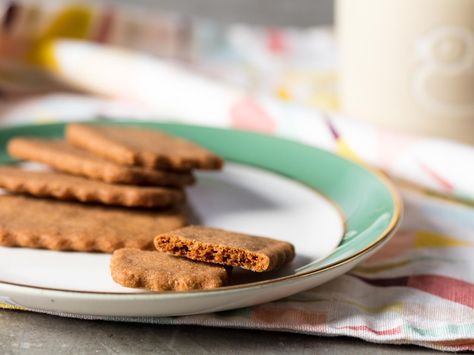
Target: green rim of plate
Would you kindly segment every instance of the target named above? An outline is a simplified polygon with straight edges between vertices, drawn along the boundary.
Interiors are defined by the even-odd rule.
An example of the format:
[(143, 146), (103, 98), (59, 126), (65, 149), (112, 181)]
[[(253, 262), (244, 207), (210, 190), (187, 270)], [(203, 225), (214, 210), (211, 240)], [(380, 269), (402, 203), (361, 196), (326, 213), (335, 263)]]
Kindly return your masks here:
[[(94, 121), (94, 123), (104, 123), (118, 125), (131, 125), (144, 128), (159, 129), (195, 142), (215, 152), (229, 161), (255, 166), (296, 180), (314, 189), (336, 204), (345, 217), (345, 234), (339, 246), (327, 257), (299, 268), (294, 275), (267, 281), (272, 282), (325, 269), (341, 264), (369, 251), (389, 237), (400, 220), (401, 204), (399, 197), (392, 184), (378, 172), (326, 151), (294, 141), (252, 132), (172, 123), (131, 121)], [(9, 139), (16, 136), (24, 136), (57, 138), (62, 137), (66, 123), (15, 126), (0, 129), (0, 164), (15, 162), (6, 154), (6, 144)], [(238, 286), (222, 287), (222, 289), (242, 287)], [(268, 282), (263, 281), (242, 286)]]

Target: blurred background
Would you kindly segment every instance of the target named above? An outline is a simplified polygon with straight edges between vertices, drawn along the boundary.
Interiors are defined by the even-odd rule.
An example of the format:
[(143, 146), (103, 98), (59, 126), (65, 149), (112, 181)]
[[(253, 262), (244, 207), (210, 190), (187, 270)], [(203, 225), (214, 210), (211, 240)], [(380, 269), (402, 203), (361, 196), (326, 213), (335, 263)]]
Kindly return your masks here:
[[(228, 0), (224, 1), (208, 0), (197, 0), (193, 1), (181, 0), (176, 0), (172, 1), (166, 0), (140, 0), (132, 2), (136, 5), (139, 5), (167, 11), (177, 12), (186, 15), (214, 19), (221, 22), (230, 24), (238, 22), (256, 25), (291, 26), (311, 27), (317, 25), (329, 25), (333, 23), (334, 19), (334, 0), (295, 0), (291, 1), (277, 0), (261, 0), (257, 1), (247, 0)], [(116, 0), (115, 3), (120, 4), (130, 4), (131, 2), (126, 0)]]
[(474, 131), (474, 0), (340, 0), (336, 1), (320, 0), (258, 0), (137, 1), (133, 3), (123, 0), (103, 2), (0, 0), (0, 124), (39, 123), (74, 120), (109, 119), (171, 120), (180, 122), (251, 130), (284, 136), (334, 151), (352, 159), (363, 160), (382, 169), (390, 175), (445, 194), (463, 198), (474, 195), (474, 187), (462, 178), (473, 157)]

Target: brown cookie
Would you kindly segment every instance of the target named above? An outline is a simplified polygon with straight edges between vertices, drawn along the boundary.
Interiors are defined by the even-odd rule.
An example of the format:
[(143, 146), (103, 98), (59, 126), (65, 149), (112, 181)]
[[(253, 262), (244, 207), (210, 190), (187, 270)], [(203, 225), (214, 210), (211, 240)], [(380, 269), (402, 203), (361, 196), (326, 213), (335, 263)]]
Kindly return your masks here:
[(85, 205), (74, 203), (11, 195), (0, 195), (0, 245), (15, 247), (44, 248), (53, 250), (94, 251), (110, 253), (119, 248), (128, 247), (143, 249), (153, 249), (153, 238), (157, 233), (161, 233), (181, 227), (186, 223), (185, 214), (180, 210), (157, 212)]
[(222, 286), (226, 281), (228, 276), (225, 268), (221, 266), (197, 262), (182, 258), (179, 258), (156, 251), (145, 251), (130, 248), (117, 250), (113, 253), (110, 265), (111, 273), (113, 280), (122, 286), (136, 288), (143, 288), (154, 291), (183, 291), (199, 289), (210, 289)]
[(199, 261), (239, 267), (258, 272), (273, 270), (277, 269), (294, 258), (294, 248), (292, 244), (286, 242), (263, 237), (258, 237), (244, 234), (225, 231), (221, 229), (210, 228), (201, 226), (189, 226), (184, 228), (164, 233), (157, 236), (153, 242), (157, 250)]
[(129, 185), (114, 185), (79, 177), (52, 171), (29, 171), (11, 166), (0, 166), (0, 187), (11, 192), (22, 193), (40, 197), (50, 197), (62, 200), (77, 200), (83, 202), (93, 202), (111, 205), (115, 205), (133, 207), (165, 207), (184, 201), (184, 192), (180, 190), (176, 189), (157, 187), (141, 187)]
[(178, 171), (187, 171), (191, 169), (220, 169), (223, 165), (223, 160), (213, 153), (202, 147), (181, 138), (176, 137), (155, 129), (144, 129), (120, 126), (108, 126), (93, 124), (69, 124), (66, 129), (66, 138), (69, 143), (121, 164), (154, 168), (163, 168)]
[(30, 138), (14, 138), (8, 142), (8, 151), (10, 155), (16, 158), (37, 161), (48, 165), (58, 170), (72, 174), (83, 176), (109, 183), (140, 184), (170, 186), (178, 187), (194, 183), (194, 177), (188, 173), (172, 173), (167, 171), (163, 171), (136, 167), (123, 166), (96, 156), (91, 153), (70, 145), (66, 142), (62, 140), (53, 140)]

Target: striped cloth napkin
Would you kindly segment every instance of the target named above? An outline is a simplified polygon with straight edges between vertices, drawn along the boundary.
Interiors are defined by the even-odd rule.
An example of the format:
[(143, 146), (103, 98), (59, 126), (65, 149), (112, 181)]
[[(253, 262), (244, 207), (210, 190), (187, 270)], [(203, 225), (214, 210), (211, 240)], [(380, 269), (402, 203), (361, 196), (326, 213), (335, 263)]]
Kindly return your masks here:
[[(326, 149), (353, 159), (367, 162), (380, 168), (400, 184), (405, 206), (405, 214), (400, 230), (382, 250), (349, 273), (317, 288), (275, 302), (237, 310), (212, 314), (165, 318), (103, 318), (109, 320), (167, 324), (189, 324), (298, 332), (317, 335), (347, 335), (378, 343), (413, 344), (448, 351), (474, 350), (474, 260), (472, 256), (474, 245), (474, 148), (442, 140), (401, 135), (314, 108), (337, 108), (337, 95), (328, 81), (336, 75), (313, 76), (309, 79), (319, 87), (310, 104), (290, 95), (300, 87), (308, 87), (308, 83), (301, 77), (287, 85), (279, 81), (257, 85), (258, 90), (250, 90), (237, 85), (238, 80), (217, 75), (221, 80), (212, 80), (153, 57), (85, 42), (59, 41), (48, 45), (48, 57), (41, 63), (66, 83), (101, 96), (59, 93), (31, 96), (7, 101), (0, 112), (0, 122), (7, 125), (21, 121), (36, 122), (85, 119), (96, 116), (118, 119), (122, 117), (146, 119), (172, 118), (183, 122), (253, 130), (287, 137)], [(258, 52), (260, 42), (271, 43), (271, 50), (283, 51), (293, 47), (287, 43), (303, 43), (309, 32), (281, 29), (275, 36), (275, 30), (240, 28), (240, 46), (245, 38), (255, 46), (242, 46)], [(203, 56), (193, 65), (194, 71), (209, 73), (204, 69), (217, 61), (216, 57)], [(314, 30), (311, 41), (320, 38), (320, 46), (330, 51), (327, 32)], [(282, 62), (282, 55), (265, 58)], [(225, 72), (225, 61), (220, 60), (220, 69)], [(10, 301), (0, 298), (6, 309)], [(233, 66), (236, 60), (233, 56), (227, 67)], [(261, 67), (258, 78), (266, 77)], [(288, 73), (274, 72), (280, 78)], [(324, 70), (330, 72), (327, 59)]]

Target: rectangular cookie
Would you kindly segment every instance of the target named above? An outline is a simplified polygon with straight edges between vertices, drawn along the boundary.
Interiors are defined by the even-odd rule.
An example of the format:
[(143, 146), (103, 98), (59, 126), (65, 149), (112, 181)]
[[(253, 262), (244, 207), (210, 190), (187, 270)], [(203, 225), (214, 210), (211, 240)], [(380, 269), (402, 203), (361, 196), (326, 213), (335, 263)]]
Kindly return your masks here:
[(226, 269), (221, 266), (197, 262), (182, 258), (177, 258), (167, 254), (156, 251), (145, 251), (127, 248), (117, 250), (113, 253), (110, 265), (111, 275), (114, 281), (123, 286), (134, 288), (144, 288), (153, 291), (183, 291), (201, 289), (210, 289), (220, 287), (226, 283), (228, 276)]
[(277, 269), (290, 261), (294, 258), (294, 249), (293, 245), (287, 242), (261, 237), (226, 231), (221, 229), (212, 228), (200, 226), (190, 226), (175, 230), (158, 235), (154, 240), (154, 244), (157, 250), (177, 256), (181, 256), (194, 260), (231, 266), (239, 267), (257, 272), (263, 272)]
[(158, 187), (144, 187), (129, 185), (115, 185), (53, 171), (30, 171), (12, 166), (0, 166), (0, 187), (10, 192), (27, 194), (39, 197), (49, 197), (61, 200), (75, 200), (83, 202), (92, 202), (110, 205), (115, 205), (131, 207), (166, 207), (184, 201), (184, 191), (177, 189)]
[(66, 142), (61, 140), (30, 138), (14, 138), (8, 142), (7, 150), (10, 155), (15, 158), (35, 161), (43, 163), (57, 170), (98, 180), (110, 183), (135, 184), (157, 185), (179, 187), (194, 183), (194, 177), (189, 173), (176, 173), (145, 168), (124, 166), (118, 164), (99, 157), (86, 151), (70, 145)]
[(110, 253), (117, 249), (128, 247), (143, 249), (152, 249), (154, 235), (185, 226), (186, 217), (183, 211), (179, 209), (168, 211), (153, 212), (149, 211), (86, 205), (83, 204), (12, 195), (0, 195), (0, 245), (10, 247), (44, 248), (54, 250), (66, 250), (88, 252), (101, 252)]
[(222, 158), (202, 147), (184, 139), (176, 137), (155, 129), (143, 129), (126, 126), (109, 126), (94, 124), (69, 124), (66, 128), (66, 139), (71, 144), (118, 163), (132, 166), (141, 166), (149, 168), (162, 168), (177, 171), (187, 171), (191, 169), (221, 169), (223, 165)]

